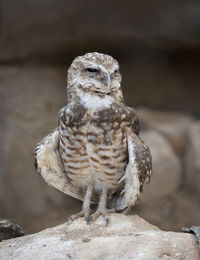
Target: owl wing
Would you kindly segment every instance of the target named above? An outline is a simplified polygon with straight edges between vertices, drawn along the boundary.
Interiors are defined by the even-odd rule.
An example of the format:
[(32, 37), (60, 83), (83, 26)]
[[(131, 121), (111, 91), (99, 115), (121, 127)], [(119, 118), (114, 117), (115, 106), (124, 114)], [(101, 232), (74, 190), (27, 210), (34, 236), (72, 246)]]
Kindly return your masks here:
[(76, 187), (72, 186), (68, 178), (63, 166), (62, 161), (60, 154), (58, 150), (59, 142), (59, 137), (60, 135), (59, 130), (58, 128), (44, 138), (35, 148), (33, 152), (34, 165), (35, 165), (36, 170), (43, 178), (48, 184), (52, 186), (70, 196), (80, 200), (83, 200), (83, 195), (81, 190)]
[(143, 190), (143, 185), (145, 181), (149, 182), (152, 174), (152, 159), (150, 151), (148, 147), (144, 143), (142, 139), (132, 131), (127, 134), (128, 158), (128, 163), (126, 167), (125, 173), (121, 180), (124, 184), (116, 193), (111, 200), (110, 203), (117, 211), (124, 211), (124, 213), (129, 213), (138, 202), (140, 197)]
[(131, 120), (132, 118), (131, 122), (132, 120), (131, 125), (132, 127), (131, 128), (134, 133), (138, 136), (140, 132), (140, 126), (139, 121), (134, 108), (132, 107), (126, 107), (132, 112), (131, 115), (132, 116)]

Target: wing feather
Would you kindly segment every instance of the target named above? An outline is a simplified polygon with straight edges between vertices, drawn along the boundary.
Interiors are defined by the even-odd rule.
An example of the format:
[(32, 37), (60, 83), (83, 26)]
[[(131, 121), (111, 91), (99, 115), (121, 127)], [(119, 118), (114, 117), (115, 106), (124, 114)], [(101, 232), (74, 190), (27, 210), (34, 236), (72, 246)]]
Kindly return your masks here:
[(59, 140), (59, 130), (57, 129), (56, 128), (53, 132), (48, 135), (37, 145), (33, 151), (33, 155), (34, 163), (36, 170), (43, 178), (48, 184), (52, 186), (68, 195), (80, 200), (83, 200), (83, 195), (81, 190), (71, 184), (68, 178), (63, 166), (62, 161), (60, 154), (58, 150)]
[(125, 173), (121, 181), (125, 183), (122, 189), (117, 192), (116, 196), (113, 196), (113, 200), (111, 203), (118, 211), (122, 211), (125, 213), (129, 213), (138, 202), (143, 191), (143, 185), (146, 180), (149, 182), (152, 174), (152, 159), (151, 154), (149, 148), (145, 145), (143, 141), (139, 136), (132, 132), (128, 134), (127, 140), (129, 161), (126, 167)]

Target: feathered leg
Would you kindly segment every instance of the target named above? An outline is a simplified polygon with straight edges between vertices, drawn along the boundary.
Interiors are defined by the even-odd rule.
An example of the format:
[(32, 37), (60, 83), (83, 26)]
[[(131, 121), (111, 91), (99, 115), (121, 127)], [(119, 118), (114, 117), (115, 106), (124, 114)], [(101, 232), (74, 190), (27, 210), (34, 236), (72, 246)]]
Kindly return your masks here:
[(106, 214), (115, 212), (115, 210), (113, 209), (108, 209), (106, 208), (107, 200), (107, 189), (105, 188), (103, 188), (102, 191), (100, 198), (100, 200), (98, 206), (98, 207), (95, 213), (90, 216), (89, 221), (94, 221), (101, 215), (102, 215), (106, 223), (106, 227), (108, 225), (109, 221), (108, 215)]
[(76, 219), (84, 216), (86, 219), (88, 225), (90, 222), (89, 218), (90, 212), (90, 206), (91, 198), (93, 190), (93, 186), (91, 185), (89, 185), (86, 190), (86, 191), (83, 203), (82, 210), (78, 213), (70, 216), (67, 221), (69, 225), (73, 220), (75, 220)]

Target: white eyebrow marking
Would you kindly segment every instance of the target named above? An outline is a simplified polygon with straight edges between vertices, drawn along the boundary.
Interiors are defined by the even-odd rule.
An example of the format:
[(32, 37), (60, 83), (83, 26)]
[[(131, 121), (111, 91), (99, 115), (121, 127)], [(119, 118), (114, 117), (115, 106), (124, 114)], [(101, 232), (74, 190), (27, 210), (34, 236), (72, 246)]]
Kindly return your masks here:
[(111, 73), (114, 73), (115, 70), (119, 70), (119, 65), (115, 65), (111, 71)]
[(100, 67), (96, 65), (98, 64), (91, 62), (89, 63), (88, 63), (84, 66), (87, 67), (98, 68)]

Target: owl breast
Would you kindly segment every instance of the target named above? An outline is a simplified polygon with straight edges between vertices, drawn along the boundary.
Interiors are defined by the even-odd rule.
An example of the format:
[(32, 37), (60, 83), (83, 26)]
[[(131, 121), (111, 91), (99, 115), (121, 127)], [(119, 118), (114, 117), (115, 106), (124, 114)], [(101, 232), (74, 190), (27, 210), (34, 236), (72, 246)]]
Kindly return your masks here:
[(100, 190), (102, 186), (106, 185), (108, 189), (117, 189), (119, 181), (124, 173), (127, 162), (127, 152), (126, 129), (130, 124), (130, 112), (121, 106), (113, 104), (112, 108), (109, 108), (98, 111), (87, 110), (80, 105), (73, 106), (65, 108), (62, 113), (59, 120), (60, 130), (60, 140), (59, 149), (65, 170), (69, 178), (74, 185), (81, 187), (85, 187), (89, 184), (93, 184), (95, 190)]

